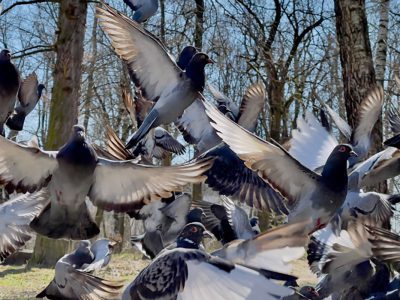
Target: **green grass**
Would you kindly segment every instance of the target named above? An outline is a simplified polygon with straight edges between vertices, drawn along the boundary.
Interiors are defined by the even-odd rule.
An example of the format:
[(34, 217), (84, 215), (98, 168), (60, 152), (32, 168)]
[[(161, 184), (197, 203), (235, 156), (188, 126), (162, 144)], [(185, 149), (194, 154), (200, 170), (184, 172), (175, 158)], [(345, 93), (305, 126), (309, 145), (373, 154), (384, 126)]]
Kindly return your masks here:
[[(5, 300), (28, 299), (35, 299), (35, 296), (50, 283), (54, 276), (54, 269), (46, 268), (35, 268), (27, 269), (25, 265), (21, 266), (0, 266), (0, 299)], [(141, 259), (137, 254), (129, 253), (121, 253), (112, 256), (110, 264), (99, 272), (95, 273), (97, 276), (109, 279), (118, 280), (122, 280), (127, 284), (131, 282), (135, 277), (149, 262)]]

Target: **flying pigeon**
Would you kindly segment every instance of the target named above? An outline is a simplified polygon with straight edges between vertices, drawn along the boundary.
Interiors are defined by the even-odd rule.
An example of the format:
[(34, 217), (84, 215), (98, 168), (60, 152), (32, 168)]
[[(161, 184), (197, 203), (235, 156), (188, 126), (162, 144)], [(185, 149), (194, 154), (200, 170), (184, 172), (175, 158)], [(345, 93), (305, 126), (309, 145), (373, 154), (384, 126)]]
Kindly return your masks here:
[(43, 84), (39, 84), (36, 73), (32, 73), (22, 82), (18, 95), (19, 105), (15, 109), (14, 114), (10, 116), (6, 123), (9, 128), (13, 130), (19, 131), (23, 129), (24, 122), (27, 115), (33, 110), (40, 99), (42, 94), (42, 92), (45, 87)]
[(56, 263), (55, 270), (55, 276), (48, 286), (36, 296), (36, 298), (61, 299), (89, 299), (94, 300), (105, 299), (114, 299), (119, 297), (123, 284), (121, 282), (106, 280), (90, 274), (108, 264), (110, 255), (110, 241), (106, 239), (100, 239), (90, 246), (90, 241), (84, 240), (79, 242), (74, 252), (65, 255)]
[(310, 230), (311, 232), (325, 226), (343, 203), (346, 197), (348, 180), (347, 173), (347, 160), (352, 156), (356, 155), (351, 146), (346, 144), (341, 144), (335, 147), (328, 158), (320, 176), (300, 163), (278, 144), (273, 144), (262, 140), (244, 129), (225, 117), (211, 104), (205, 102), (206, 111), (211, 120), (212, 125), (222, 139), (245, 163), (247, 167), (258, 173), (258, 175), (287, 198), (292, 208), (288, 216), (288, 222), (305, 221), (311, 216), (313, 220)]
[(318, 275), (319, 281), (317, 285), (317, 291), (322, 299), (330, 296), (334, 299), (365, 299), (369, 294), (379, 292), (385, 289), (389, 282), (390, 276), (389, 270), (384, 264), (370, 260), (373, 256), (372, 250), (364, 224), (359, 222), (352, 222), (346, 231), (343, 229), (338, 237), (334, 234), (331, 227), (329, 226), (314, 234), (308, 248), (308, 260), (312, 270)]
[(234, 204), (232, 200), (226, 197), (222, 197), (222, 205), (200, 200), (192, 200), (192, 206), (199, 207), (204, 211), (204, 215), (201, 221), (205, 226), (223, 245), (237, 239), (250, 239), (256, 235), (250, 223), (247, 213), (240, 207)]
[[(366, 157), (370, 148), (371, 142), (371, 132), (380, 115), (384, 101), (384, 93), (383, 89), (379, 84), (376, 87), (372, 88), (368, 95), (364, 98), (359, 107), (357, 112), (358, 116), (358, 121), (353, 131), (350, 127), (340, 116), (325, 103), (322, 103), (340, 131), (347, 138), (349, 143), (353, 146), (355, 152), (358, 153), (358, 157), (352, 157), (349, 161), (351, 167)], [(328, 156), (330, 152), (326, 152), (326, 156)]]
[(93, 204), (108, 211), (123, 212), (141, 208), (145, 204), (157, 199), (169, 197), (172, 191), (179, 190), (182, 185), (198, 182), (204, 179), (202, 173), (211, 166), (212, 160), (204, 160), (179, 166), (163, 167), (155, 167), (136, 164), (131, 161), (115, 161), (99, 158), (91, 146), (86, 140), (83, 126), (75, 125), (69, 141), (58, 151), (48, 152), (35, 148), (23, 146), (0, 137), (0, 183), (3, 183), (8, 191), (27, 191), (32, 192), (48, 186), (48, 196), (51, 202), (45, 208), (38, 217), (34, 218), (30, 225), (36, 232), (51, 238), (59, 238), (63, 237), (74, 239), (91, 238), (99, 233), (99, 229), (90, 216), (85, 203), (86, 195), (92, 200)]
[(108, 35), (116, 52), (127, 64), (132, 79), (141, 89), (143, 96), (150, 101), (156, 101), (154, 106), (136, 132), (130, 139), (126, 147), (132, 148), (153, 128), (174, 122), (183, 112), (199, 95), (204, 90), (205, 78), (204, 67), (213, 61), (204, 53), (196, 53), (192, 58), (184, 71), (179, 68), (168, 52), (166, 47), (154, 36), (129, 18), (119, 13), (104, 3), (102, 7), (97, 6), (97, 16), (103, 29)]
[(21, 81), (19, 73), (16, 67), (11, 61), (11, 54), (9, 50), (5, 49), (0, 52), (0, 118), (0, 135), (4, 135), (4, 125), (9, 117), (13, 111)]
[[(138, 241), (145, 252), (145, 255), (153, 258), (163, 249), (168, 245), (174, 242), (179, 233), (188, 222), (188, 215), (191, 203), (191, 198), (189, 194), (183, 193), (182, 194), (174, 196), (169, 199), (165, 199), (145, 205), (138, 213), (138, 217), (143, 220), (145, 232), (142, 236), (131, 236), (132, 244), (138, 245)], [(201, 217), (200, 219), (196, 221), (201, 221)]]
[(156, 14), (158, 9), (158, 0), (124, 0), (124, 3), (134, 11), (133, 20), (139, 23), (141, 23), (147, 20)]
[(202, 224), (194, 222), (186, 225), (177, 239), (177, 248), (170, 250), (164, 250), (149, 266), (142, 270), (132, 283), (126, 288), (122, 296), (122, 300), (137, 299), (189, 299), (193, 300), (200, 299), (274, 299), (292, 294), (292, 290), (286, 287), (281, 286), (266, 278), (259, 268), (249, 268), (244, 265), (235, 264), (226, 260), (210, 255), (199, 249), (199, 245), (206, 230)]
[(12, 254), (25, 244), (31, 238), (32, 232), (29, 225), (33, 218), (39, 214), (48, 201), (45, 191), (41, 190), (32, 194), (27, 193), (18, 196), (1, 204), (0, 205), (0, 261), (4, 260), (7, 257)]

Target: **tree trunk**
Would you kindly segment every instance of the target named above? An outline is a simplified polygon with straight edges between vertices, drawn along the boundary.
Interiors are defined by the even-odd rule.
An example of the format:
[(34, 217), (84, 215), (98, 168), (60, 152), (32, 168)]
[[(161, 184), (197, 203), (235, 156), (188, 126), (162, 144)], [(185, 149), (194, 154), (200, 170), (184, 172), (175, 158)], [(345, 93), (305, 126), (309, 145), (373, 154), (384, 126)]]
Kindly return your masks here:
[[(78, 122), (78, 113), (79, 95), (82, 71), (81, 67), (83, 59), (85, 29), (87, 9), (87, 1), (73, 0), (64, 0), (60, 2), (56, 48), (57, 58), (54, 73), (54, 84), (52, 93), (49, 128), (45, 149), (56, 150), (66, 142), (70, 135), (72, 126)], [(64, 255), (68, 248), (68, 241), (48, 239), (38, 235), (35, 246), (33, 255), (29, 263), (31, 265), (35, 265), (54, 266), (57, 260)]]
[(389, 16), (389, 12), (390, 0), (381, 0), (379, 4), (380, 6), (380, 15), (379, 28), (377, 42), (377, 48), (375, 57), (376, 73), (376, 80), (384, 87), (384, 80), (386, 64), (387, 54), (388, 29)]
[[(365, 0), (335, 0), (336, 28), (338, 41), (340, 48), (340, 55), (344, 88), (344, 95), (347, 117), (350, 126), (354, 128), (357, 124), (358, 115), (357, 110), (362, 100), (367, 96), (369, 91), (376, 83), (376, 76), (372, 58), (372, 54), (368, 31), (368, 26), (365, 8)], [(376, 123), (372, 133), (372, 139), (371, 152), (374, 153), (382, 149), (382, 121), (381, 119)], [(378, 190), (383, 191), (387, 189), (385, 184), (378, 186)]]
[(277, 141), (281, 141), (282, 125), (282, 120), (284, 113), (284, 82), (277, 80), (271, 78), (268, 90), (268, 97), (270, 100), (270, 137)]

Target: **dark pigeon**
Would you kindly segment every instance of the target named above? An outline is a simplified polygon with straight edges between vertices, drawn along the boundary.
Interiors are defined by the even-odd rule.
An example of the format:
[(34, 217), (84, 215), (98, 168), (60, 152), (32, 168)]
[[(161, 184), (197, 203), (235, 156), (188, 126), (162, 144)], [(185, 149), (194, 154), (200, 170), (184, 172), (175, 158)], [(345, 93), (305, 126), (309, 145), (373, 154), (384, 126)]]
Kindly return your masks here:
[(288, 222), (295, 222), (307, 220), (311, 217), (313, 221), (311, 225), (310, 232), (326, 226), (344, 201), (346, 197), (348, 185), (347, 166), (348, 159), (356, 154), (350, 145), (342, 144), (335, 147), (328, 158), (320, 175), (302, 165), (277, 143), (273, 144), (262, 140), (239, 126), (224, 116), (211, 104), (204, 102), (206, 106), (206, 111), (211, 120), (212, 125), (222, 139), (245, 163), (247, 167), (257, 172), (259, 176), (288, 199), (291, 210), (288, 217)]
[(205, 299), (271, 299), (277, 297), (287, 296), (293, 293), (289, 288), (281, 286), (266, 278), (260, 269), (236, 264), (208, 254), (200, 249), (200, 243), (205, 232), (204, 226), (200, 223), (188, 223), (177, 239), (177, 248), (163, 251), (149, 266), (142, 270), (132, 283), (126, 288), (122, 296), (122, 300), (137, 299), (190, 299), (194, 300)]
[(184, 71), (178, 67), (176, 63), (171, 57), (166, 48), (157, 38), (127, 17), (119, 13), (106, 4), (102, 4), (102, 7), (97, 6), (97, 16), (103, 29), (108, 35), (116, 52), (127, 64), (132, 79), (136, 86), (140, 86), (143, 96), (150, 101), (156, 101), (154, 106), (138, 129), (128, 142), (126, 147), (130, 149), (136, 145), (151, 129), (161, 125), (165, 125), (175, 121), (183, 112), (199, 95), (203, 91), (205, 82), (205, 76), (204, 67), (213, 61), (205, 54), (200, 52), (194, 55)]
[(65, 255), (56, 263), (55, 270), (55, 276), (48, 286), (36, 296), (36, 298), (61, 299), (91, 299), (95, 300), (104, 299), (114, 299), (118, 297), (123, 286), (123, 283), (104, 279), (91, 275), (92, 272), (101, 268), (108, 264), (110, 257), (110, 241), (106, 239), (96, 241), (92, 246), (87, 240), (79, 242), (74, 252)]
[(204, 179), (201, 174), (212, 165), (212, 161), (200, 161), (179, 166), (163, 167), (154, 167), (137, 164), (131, 161), (116, 161), (98, 158), (92, 147), (86, 140), (83, 126), (75, 125), (70, 140), (59, 151), (47, 152), (34, 147), (23, 146), (0, 137), (0, 183), (3, 183), (8, 191), (36, 191), (47, 185), (50, 202), (36, 218), (30, 224), (35, 231), (43, 235), (54, 238), (88, 239), (98, 234), (99, 230), (89, 213), (85, 201), (87, 195), (96, 206), (109, 211), (124, 212), (139, 209), (147, 202), (171, 196), (171, 192), (178, 190), (185, 184), (198, 182)]
[(11, 61), (11, 54), (9, 50), (5, 49), (0, 52), (0, 135), (4, 135), (4, 125), (9, 117), (13, 111), (21, 81), (19, 73), (16, 67)]
[(133, 20), (139, 23), (141, 23), (147, 20), (157, 13), (158, 7), (158, 0), (123, 0), (125, 4), (129, 7), (134, 11)]
[(46, 87), (42, 84), (39, 84), (36, 73), (33, 73), (25, 79), (21, 84), (20, 89), (18, 93), (19, 105), (15, 108), (15, 112), (11, 115), (7, 121), (7, 125), (10, 129), (14, 130), (19, 131), (23, 129), (25, 119), (28, 114), (33, 110), (40, 99), (44, 88)]

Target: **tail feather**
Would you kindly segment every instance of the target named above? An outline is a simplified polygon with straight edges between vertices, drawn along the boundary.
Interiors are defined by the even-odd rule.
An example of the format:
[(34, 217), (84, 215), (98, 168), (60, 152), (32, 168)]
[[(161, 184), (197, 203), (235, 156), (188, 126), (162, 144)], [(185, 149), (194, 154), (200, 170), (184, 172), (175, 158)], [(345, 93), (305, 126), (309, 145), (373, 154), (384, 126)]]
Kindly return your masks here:
[(19, 112), (9, 117), (6, 124), (11, 130), (20, 131), (24, 128), (23, 127), (25, 119), (26, 116), (24, 112)]
[(139, 128), (132, 137), (127, 144), (125, 148), (130, 149), (134, 147), (151, 129), (157, 126), (156, 121), (159, 115), (157, 111), (158, 110), (152, 109), (143, 122)]

